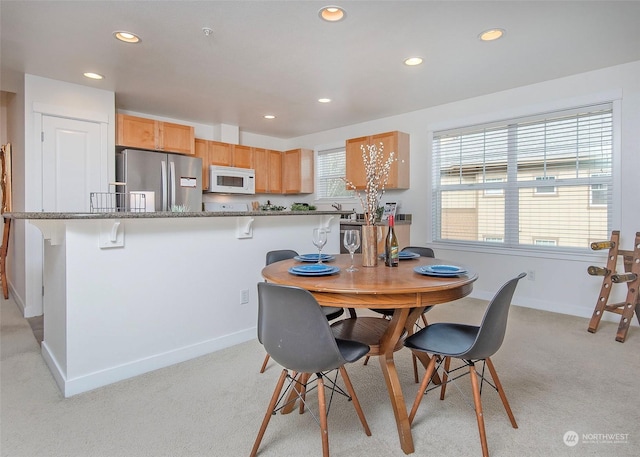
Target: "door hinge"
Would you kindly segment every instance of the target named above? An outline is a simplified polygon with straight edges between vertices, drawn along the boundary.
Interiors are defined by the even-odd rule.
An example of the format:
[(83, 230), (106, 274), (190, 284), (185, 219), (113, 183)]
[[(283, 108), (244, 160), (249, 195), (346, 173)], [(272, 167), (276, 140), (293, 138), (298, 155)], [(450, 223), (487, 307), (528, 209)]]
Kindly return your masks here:
[(42, 296), (46, 295), (45, 294), (45, 288), (43, 284), (42, 289)]
[(44, 132), (41, 132), (41, 142), (44, 142)]

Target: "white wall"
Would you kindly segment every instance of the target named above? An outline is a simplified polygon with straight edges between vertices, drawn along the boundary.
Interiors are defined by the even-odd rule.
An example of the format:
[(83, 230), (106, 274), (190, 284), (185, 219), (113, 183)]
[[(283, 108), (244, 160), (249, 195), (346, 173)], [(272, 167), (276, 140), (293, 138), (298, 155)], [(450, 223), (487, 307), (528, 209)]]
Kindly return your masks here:
[[(618, 210), (614, 216), (613, 229), (620, 229), (622, 249), (631, 249), (636, 231), (640, 231), (640, 205), (637, 199), (640, 192), (640, 62), (626, 64), (550, 81), (360, 124), (290, 139), (286, 148), (300, 147), (315, 148), (320, 145), (332, 145), (350, 138), (394, 130), (406, 131), (411, 137), (411, 189), (406, 191), (390, 191), (383, 200), (388, 201), (401, 200), (402, 212), (414, 214), (411, 232), (412, 244), (434, 246), (439, 257), (469, 264), (479, 271), (480, 277), (475, 286), (473, 296), (489, 299), (505, 280), (522, 271), (535, 271), (535, 279), (522, 281), (516, 293), (515, 304), (587, 317), (592, 314), (602, 281), (587, 275), (586, 269), (589, 264), (604, 265), (606, 253), (575, 257), (533, 255), (514, 250), (493, 253), (482, 250), (456, 250), (432, 243), (431, 220), (431, 135), (434, 130), (461, 125), (466, 125), (575, 106), (599, 100), (616, 98), (620, 100), (620, 128), (614, 133), (620, 145), (616, 194)], [(613, 292), (624, 298), (626, 287), (620, 286)], [(619, 317), (608, 313), (607, 318), (619, 322)]]
[[(622, 248), (630, 249), (635, 232), (640, 230), (640, 208), (636, 200), (640, 192), (640, 182), (637, 178), (640, 162), (640, 61), (510, 90), (405, 114), (282, 141), (278, 139), (240, 132), (241, 144), (283, 150), (301, 147), (316, 149), (320, 146), (342, 144), (348, 138), (399, 129), (411, 135), (411, 189), (406, 191), (388, 191), (384, 201), (402, 201), (402, 212), (414, 214), (411, 232), (412, 244), (432, 244), (431, 224), (430, 185), (431, 132), (436, 129), (488, 121), (577, 105), (604, 98), (619, 98), (620, 128), (615, 132), (620, 145), (616, 194), (619, 204), (613, 228), (622, 230)], [(592, 314), (601, 281), (586, 275), (586, 267), (591, 264), (600, 265), (604, 263), (604, 254), (591, 254), (583, 257), (537, 256), (515, 250), (493, 253), (480, 250), (457, 250), (441, 245), (436, 247), (439, 257), (473, 265), (481, 274), (474, 291), (476, 297), (489, 298), (506, 279), (521, 271), (535, 271), (535, 280), (524, 280), (516, 293), (516, 304), (588, 317)], [(68, 94), (71, 85), (33, 77), (30, 81), (26, 111), (36, 94), (40, 97), (51, 97), (53, 102), (78, 104), (76, 99), (90, 99), (95, 90), (77, 86)], [(233, 197), (235, 201), (265, 200), (270, 197), (272, 203), (286, 205), (294, 201), (312, 201), (314, 196), (283, 196), (257, 195), (248, 197)], [(213, 126), (198, 125), (195, 136), (214, 140), (215, 130)], [(205, 195), (205, 200), (231, 199)], [(27, 132), (26, 139), (33, 138), (33, 132)], [(28, 112), (25, 121), (29, 128)]]
[[(6, 118), (6, 128), (7, 136), (6, 141), (12, 142), (12, 202), (14, 211), (21, 211), (24, 207), (25, 167), (25, 135), (24, 114), (25, 110), (24, 87), (24, 80), (20, 80), (15, 85), (16, 92), (7, 97)], [(22, 220), (12, 221), (9, 247), (7, 258), (7, 278), (11, 294), (24, 311), (24, 292), (26, 287), (25, 254), (25, 229), (26, 221)]]
[[(24, 131), (22, 137), (15, 140), (24, 146), (16, 148), (14, 166), (14, 211), (42, 211), (42, 151), (40, 137), (42, 108), (49, 114), (78, 119), (108, 118), (106, 145), (108, 153), (108, 176), (105, 182), (114, 180), (115, 174), (114, 150), (115, 146), (115, 93), (26, 74), (24, 78), (24, 92), (17, 97), (24, 101), (22, 116)], [(36, 228), (23, 222), (15, 224), (13, 255), (10, 266), (10, 282), (14, 299), (23, 310), (25, 317), (42, 314), (42, 235)]]

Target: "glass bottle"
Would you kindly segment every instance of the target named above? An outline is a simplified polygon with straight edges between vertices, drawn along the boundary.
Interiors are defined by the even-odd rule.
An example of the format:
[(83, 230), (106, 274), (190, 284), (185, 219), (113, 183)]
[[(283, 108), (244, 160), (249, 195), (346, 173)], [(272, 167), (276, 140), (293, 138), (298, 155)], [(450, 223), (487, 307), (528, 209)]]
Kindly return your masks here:
[(619, 283), (632, 282), (636, 280), (638, 276), (634, 273), (626, 273), (624, 274), (616, 274), (612, 275), (611, 280), (615, 283)]
[(596, 250), (609, 249), (614, 247), (615, 246), (615, 242), (609, 241), (603, 241), (599, 242), (592, 242), (590, 246), (592, 250)]
[(398, 267), (399, 255), (398, 241), (395, 233), (394, 224), (394, 215), (389, 215), (388, 223), (389, 227), (388, 233), (385, 242), (385, 265), (391, 267)]
[(599, 267), (593, 266), (589, 266), (587, 270), (589, 275), (596, 276), (606, 276), (610, 274), (610, 270), (606, 268)]

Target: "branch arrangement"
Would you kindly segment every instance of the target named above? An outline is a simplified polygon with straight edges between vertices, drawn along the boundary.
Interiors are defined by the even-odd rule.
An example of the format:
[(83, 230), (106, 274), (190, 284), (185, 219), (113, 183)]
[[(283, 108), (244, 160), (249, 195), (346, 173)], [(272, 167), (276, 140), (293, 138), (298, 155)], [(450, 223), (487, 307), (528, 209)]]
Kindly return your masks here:
[(347, 187), (356, 191), (356, 194), (361, 203), (365, 217), (365, 221), (366, 225), (374, 225), (376, 217), (377, 210), (385, 190), (389, 175), (390, 168), (395, 159), (393, 151), (385, 161), (384, 157), (383, 148), (384, 148), (382, 141), (379, 148), (375, 145), (362, 145), (361, 147), (366, 179), (365, 193), (364, 198), (352, 182), (345, 179)]

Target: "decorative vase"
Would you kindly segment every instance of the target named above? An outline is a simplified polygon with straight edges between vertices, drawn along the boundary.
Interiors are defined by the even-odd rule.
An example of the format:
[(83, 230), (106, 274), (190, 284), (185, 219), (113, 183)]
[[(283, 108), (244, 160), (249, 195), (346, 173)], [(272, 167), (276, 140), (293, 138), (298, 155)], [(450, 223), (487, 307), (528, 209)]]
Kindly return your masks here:
[(365, 267), (373, 267), (377, 266), (378, 260), (378, 256), (377, 247), (378, 239), (377, 235), (378, 231), (376, 226), (372, 225), (362, 225), (362, 238), (361, 242), (362, 248), (362, 265)]

